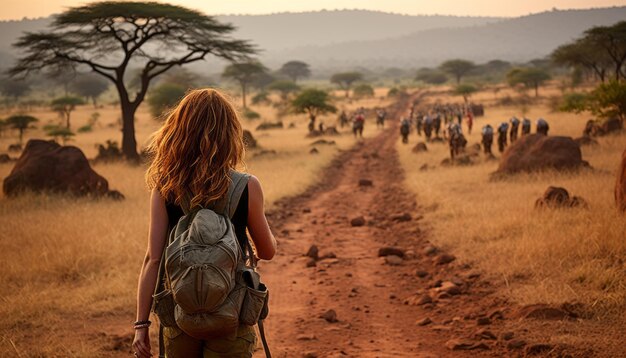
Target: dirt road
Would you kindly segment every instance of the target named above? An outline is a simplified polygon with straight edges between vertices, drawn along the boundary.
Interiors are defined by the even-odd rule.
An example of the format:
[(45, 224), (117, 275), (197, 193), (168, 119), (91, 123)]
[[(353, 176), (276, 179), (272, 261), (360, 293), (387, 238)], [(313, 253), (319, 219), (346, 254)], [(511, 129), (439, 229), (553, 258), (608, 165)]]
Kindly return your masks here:
[[(403, 173), (396, 153), (397, 129), (393, 126), (375, 137), (358, 143), (352, 150), (342, 153), (325, 172), (321, 183), (300, 196), (279, 202), (270, 217), (273, 227), (280, 239), (278, 256), (271, 262), (264, 263), (261, 269), (263, 276), (271, 290), (271, 317), (267, 323), (270, 343), (276, 357), (324, 357), (341, 356), (364, 357), (433, 357), (448, 356), (453, 352), (445, 345), (450, 339), (469, 336), (479, 329), (475, 320), (500, 303), (489, 298), (491, 290), (466, 266), (458, 266), (455, 261), (437, 264), (453, 258), (431, 248), (420, 228), (420, 210), (412, 195), (403, 188)], [(385, 247), (400, 248), (403, 259), (379, 257), (379, 249)], [(473, 346), (472, 356), (483, 354), (494, 355), (498, 349)], [(312, 245), (318, 246), (320, 259), (316, 261), (304, 256)], [(352, 226), (351, 220), (363, 216), (364, 226)], [(424, 326), (416, 324), (423, 319), (433, 320)], [(421, 302), (426, 294), (434, 302)], [(333, 319), (330, 309), (336, 313), (336, 323)], [(329, 319), (321, 318), (326, 313)]]

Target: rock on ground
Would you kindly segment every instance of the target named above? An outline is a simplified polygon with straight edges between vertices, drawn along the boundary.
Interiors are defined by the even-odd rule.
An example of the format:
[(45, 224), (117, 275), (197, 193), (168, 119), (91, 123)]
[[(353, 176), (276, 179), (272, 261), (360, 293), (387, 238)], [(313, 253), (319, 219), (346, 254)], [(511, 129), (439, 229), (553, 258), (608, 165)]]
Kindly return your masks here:
[(576, 196), (570, 197), (569, 192), (564, 188), (560, 187), (556, 187), (550, 186), (544, 193), (542, 197), (536, 200), (535, 204), (535, 208), (557, 208), (580, 207), (588, 207), (587, 202), (583, 198)]
[(6, 196), (15, 196), (25, 191), (70, 193), (71, 195), (100, 197), (105, 196), (123, 200), (123, 195), (116, 191), (109, 190), (108, 181), (93, 170), (84, 154), (79, 148), (72, 146), (62, 146), (52, 141), (47, 141), (34, 139), (29, 141), (8, 177), (4, 178), (3, 189)]
[(528, 172), (551, 168), (556, 169), (576, 169), (588, 165), (582, 158), (580, 147), (572, 138), (559, 136), (545, 136), (541, 134), (533, 134), (524, 136), (519, 139), (506, 149), (501, 158), (497, 172), (502, 173)]

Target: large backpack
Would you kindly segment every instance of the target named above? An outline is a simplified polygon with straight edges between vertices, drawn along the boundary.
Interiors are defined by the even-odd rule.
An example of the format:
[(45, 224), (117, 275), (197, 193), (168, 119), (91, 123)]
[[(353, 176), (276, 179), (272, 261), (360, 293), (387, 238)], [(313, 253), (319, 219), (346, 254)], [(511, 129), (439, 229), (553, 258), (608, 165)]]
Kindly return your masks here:
[(231, 219), (235, 212), (242, 194), (248, 183), (249, 175), (232, 171), (230, 177), (231, 183), (226, 196), (221, 200), (206, 207), (189, 208), (186, 204), (182, 204), (185, 215), (181, 217), (171, 232), (161, 262), (159, 277), (163, 277), (155, 290), (153, 311), (158, 315), (161, 325), (166, 327), (177, 326), (188, 335), (197, 339), (208, 339), (231, 335), (236, 332), (240, 324), (255, 325), (267, 314), (267, 290), (260, 281), (255, 269), (256, 263), (253, 251), (247, 240), (244, 248), (240, 247)]

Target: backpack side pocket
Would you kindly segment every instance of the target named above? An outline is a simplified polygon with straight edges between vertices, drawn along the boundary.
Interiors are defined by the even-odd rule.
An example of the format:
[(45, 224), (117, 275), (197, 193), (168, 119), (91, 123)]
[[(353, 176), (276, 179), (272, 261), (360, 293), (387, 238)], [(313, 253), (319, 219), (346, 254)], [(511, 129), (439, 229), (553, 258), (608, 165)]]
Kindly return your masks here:
[(175, 304), (172, 292), (168, 289), (166, 289), (154, 295), (153, 296), (153, 311), (158, 317), (161, 324), (165, 327), (176, 327), (175, 317), (174, 316)]
[(260, 284), (258, 290), (251, 287), (246, 287), (246, 291), (240, 315), (240, 323), (251, 326), (257, 324), (260, 318), (266, 304), (266, 300), (268, 296), (268, 291), (264, 284)]

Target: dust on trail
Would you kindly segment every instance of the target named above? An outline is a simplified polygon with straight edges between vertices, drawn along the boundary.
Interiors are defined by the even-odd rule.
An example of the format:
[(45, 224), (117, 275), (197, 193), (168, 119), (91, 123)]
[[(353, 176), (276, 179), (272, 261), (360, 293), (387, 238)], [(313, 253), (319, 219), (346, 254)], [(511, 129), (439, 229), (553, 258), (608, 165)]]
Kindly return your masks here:
[[(399, 106), (391, 116), (390, 127), (373, 138), (360, 142), (352, 149), (341, 154), (324, 173), (320, 184), (299, 196), (278, 202), (270, 217), (274, 229), (280, 239), (278, 255), (273, 261), (262, 264), (261, 273), (271, 292), (270, 317), (266, 323), (271, 347), (276, 357), (299, 357), (311, 352), (310, 357), (348, 356), (364, 357), (439, 357), (453, 354), (444, 344), (451, 338), (470, 335), (476, 329), (474, 312), (483, 311), (498, 304), (487, 297), (491, 291), (479, 283), (467, 266), (462, 267), (452, 264), (436, 265), (437, 255), (427, 255), (423, 253), (428, 243), (419, 228), (420, 212), (412, 194), (405, 191), (403, 184), (404, 176), (395, 146), (397, 139), (397, 119), (406, 107)], [(433, 304), (415, 305), (415, 299), (426, 293), (436, 280), (454, 279), (467, 291), (473, 283), (472, 292), (440, 300)], [(379, 247), (395, 246), (410, 252), (400, 265), (388, 265), (378, 254)], [(321, 256), (332, 253), (337, 257), (319, 260), (315, 267), (307, 267), (307, 259), (304, 255), (313, 243), (319, 247)], [(337, 313), (338, 322), (330, 323), (319, 316), (331, 309)], [(454, 356), (492, 354), (496, 352), (492, 349), (488, 351), (456, 352)], [(352, 228), (350, 220), (359, 216), (365, 217), (366, 225)], [(418, 327), (415, 322), (428, 316), (434, 322), (426, 327)], [(359, 186), (359, 179), (371, 179), (374, 186)], [(460, 320), (473, 320), (470, 326), (456, 324)], [(427, 277), (419, 278), (415, 271), (426, 271)], [(455, 322), (442, 325), (443, 317)]]

